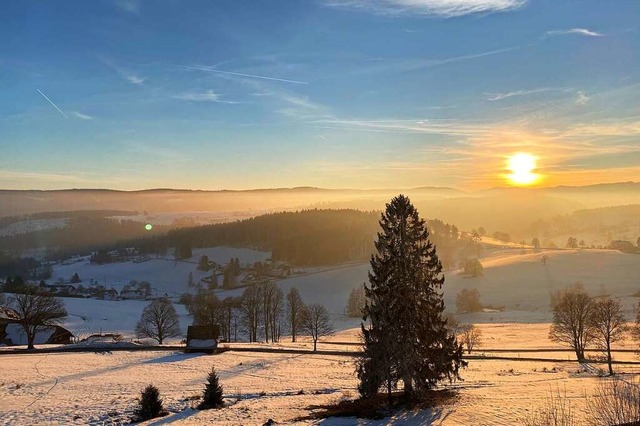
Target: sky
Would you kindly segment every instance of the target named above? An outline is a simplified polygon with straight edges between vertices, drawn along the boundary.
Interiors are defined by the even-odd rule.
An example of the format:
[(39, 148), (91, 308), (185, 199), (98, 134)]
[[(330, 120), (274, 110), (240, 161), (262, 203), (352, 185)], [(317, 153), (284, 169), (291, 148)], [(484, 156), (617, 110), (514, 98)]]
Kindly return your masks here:
[(189, 1), (165, 0), (21, 1), (4, 1), (0, 26), (0, 189), (106, 188), (128, 190), (155, 188), (228, 189), (310, 186), (333, 188), (408, 188), (438, 185), (470, 190), (507, 185), (509, 158), (521, 152), (534, 156), (537, 186), (574, 185), (640, 180), (640, 3), (636, 0), (366, 0)]

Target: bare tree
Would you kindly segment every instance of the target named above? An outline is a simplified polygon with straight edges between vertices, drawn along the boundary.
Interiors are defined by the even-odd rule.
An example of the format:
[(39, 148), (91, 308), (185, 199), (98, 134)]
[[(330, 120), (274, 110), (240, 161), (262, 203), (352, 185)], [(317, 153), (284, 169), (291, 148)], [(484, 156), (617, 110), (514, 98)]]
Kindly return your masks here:
[(223, 315), (223, 308), (222, 304), (216, 295), (212, 293), (202, 292), (202, 291), (192, 298), (191, 312), (194, 318), (193, 323), (195, 325), (208, 325), (213, 326), (220, 323)]
[(481, 330), (476, 327), (472, 324), (463, 324), (459, 326), (459, 330), (458, 341), (463, 343), (467, 350), (467, 353), (470, 354), (475, 347), (480, 346), (481, 338)]
[(34, 286), (24, 286), (21, 294), (16, 294), (12, 297), (10, 305), (18, 315), (20, 324), (26, 333), (28, 345), (26, 349), (34, 349), (34, 342), (37, 332), (41, 331), (58, 324), (67, 316), (67, 312), (61, 299), (42, 294), (40, 293), (38, 288)]
[(568, 248), (574, 249), (578, 247), (578, 240), (574, 237), (569, 237), (567, 241), (566, 246)]
[(292, 338), (292, 342), (295, 342), (296, 340), (297, 333), (300, 328), (301, 324), (301, 317), (303, 312), (305, 308), (305, 305), (299, 292), (296, 287), (292, 287), (287, 294), (286, 298), (287, 310), (287, 317), (290, 328)]
[(567, 394), (565, 388), (562, 393), (558, 387), (556, 391), (550, 390), (546, 402), (543, 406), (535, 408), (519, 421), (525, 426), (576, 426), (582, 423), (578, 423), (578, 419), (572, 408), (571, 401)]
[(593, 301), (592, 312), (588, 322), (595, 342), (598, 348), (602, 350), (607, 357), (608, 366), (610, 375), (614, 374), (612, 367), (611, 344), (622, 339), (627, 328), (621, 305), (619, 301), (609, 298), (603, 298), (594, 302)]
[(274, 334), (274, 330), (272, 329), (274, 313), (273, 310), (273, 299), (277, 297), (279, 289), (276, 284), (272, 282), (268, 282), (260, 286), (262, 297), (262, 308), (265, 342), (269, 342), (270, 337), (272, 338)]
[(593, 334), (589, 326), (589, 319), (592, 315), (593, 305), (590, 297), (585, 291), (580, 283), (576, 283), (552, 295), (551, 307), (553, 312), (553, 320), (550, 331), (549, 337), (552, 341), (567, 344), (574, 350), (579, 362), (584, 361), (584, 350), (587, 345), (593, 338)]
[(156, 299), (144, 308), (141, 318), (136, 326), (136, 336), (140, 338), (152, 338), (158, 341), (161, 345), (166, 337), (176, 337), (181, 335), (178, 316), (172, 303), (167, 299)]
[(587, 415), (588, 424), (596, 426), (621, 425), (636, 425), (640, 424), (640, 383), (636, 380), (626, 380), (615, 378), (602, 379), (594, 394), (588, 401), (587, 408), (588, 406)]
[(262, 293), (259, 286), (253, 286), (247, 287), (243, 293), (240, 308), (241, 321), (248, 334), (249, 340), (251, 342), (257, 341), (257, 338), (259, 322), (262, 305)]
[(633, 337), (636, 341), (640, 341), (640, 303), (639, 303), (637, 308), (635, 325), (632, 329), (631, 332)]
[(365, 304), (365, 295), (363, 286), (359, 286), (351, 290), (347, 303), (346, 310), (346, 314), (350, 317), (362, 317)]
[(466, 288), (459, 291), (456, 296), (456, 308), (458, 313), (469, 313), (478, 312), (482, 310), (482, 305), (480, 301), (480, 292), (476, 289), (471, 290)]
[(309, 335), (313, 339), (314, 345), (314, 353), (317, 349), (317, 342), (320, 337), (330, 335), (334, 333), (334, 329), (329, 316), (328, 312), (324, 306), (319, 304), (310, 304), (303, 312), (301, 326), (302, 331)]
[(234, 322), (237, 321), (237, 311), (240, 306), (241, 300), (240, 298), (226, 297), (221, 303), (221, 314), (220, 316), (221, 332), (224, 338), (227, 342), (231, 341), (231, 336)]
[(284, 294), (280, 288), (276, 287), (270, 299), (270, 304), (269, 308), (270, 314), (270, 324), (271, 338), (272, 342), (278, 342), (282, 333), (282, 321), (284, 309)]

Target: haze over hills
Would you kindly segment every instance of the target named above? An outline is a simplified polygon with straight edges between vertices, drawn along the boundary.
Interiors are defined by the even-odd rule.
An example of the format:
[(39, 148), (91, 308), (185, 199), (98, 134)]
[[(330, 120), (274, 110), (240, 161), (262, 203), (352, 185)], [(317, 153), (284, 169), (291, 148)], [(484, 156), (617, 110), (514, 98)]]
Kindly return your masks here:
[(144, 215), (172, 214), (178, 216), (194, 212), (221, 212), (224, 217), (219, 217), (214, 221), (224, 221), (260, 215), (267, 212), (316, 208), (347, 208), (363, 210), (382, 210), (386, 202), (399, 193), (407, 194), (425, 218), (437, 218), (469, 230), (481, 226), (490, 231), (498, 230), (524, 236), (531, 223), (540, 220), (548, 220), (560, 215), (568, 215), (578, 210), (635, 204), (640, 204), (640, 182), (622, 182), (585, 186), (562, 186), (546, 188), (493, 188), (480, 191), (468, 192), (446, 187), (420, 187), (408, 189), (333, 189), (310, 187), (278, 188), (270, 189), (208, 191), (177, 189), (158, 189), (135, 191), (80, 189), (41, 191), (37, 190), (0, 190), (0, 217), (32, 214), (39, 212), (89, 210), (118, 210), (137, 211)]

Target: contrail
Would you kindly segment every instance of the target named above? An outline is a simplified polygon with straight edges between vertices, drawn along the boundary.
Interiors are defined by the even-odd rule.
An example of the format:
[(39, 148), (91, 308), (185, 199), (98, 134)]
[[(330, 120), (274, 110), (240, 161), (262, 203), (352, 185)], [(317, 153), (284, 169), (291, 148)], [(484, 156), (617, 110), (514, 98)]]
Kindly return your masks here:
[(210, 68), (202, 67), (198, 67), (178, 65), (173, 65), (180, 68), (188, 69), (199, 70), (217, 73), (234, 75), (239, 76), (262, 79), (283, 82), (295, 84), (299, 84), (308, 85), (308, 82), (293, 80), (284, 79), (272, 77), (257, 75), (240, 73), (236, 72), (226, 71)]
[(68, 116), (53, 102), (41, 91), (39, 89), (35, 89), (55, 108), (58, 111), (67, 119), (68, 119)]

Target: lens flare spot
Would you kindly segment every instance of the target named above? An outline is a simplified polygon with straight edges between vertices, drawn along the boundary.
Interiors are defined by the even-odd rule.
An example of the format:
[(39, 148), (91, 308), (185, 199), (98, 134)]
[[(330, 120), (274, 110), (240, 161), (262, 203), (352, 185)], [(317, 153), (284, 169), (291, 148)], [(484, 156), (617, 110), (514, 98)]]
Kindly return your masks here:
[(150, 231), (153, 229), (153, 225), (148, 223), (145, 226), (145, 230)]

